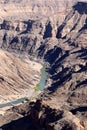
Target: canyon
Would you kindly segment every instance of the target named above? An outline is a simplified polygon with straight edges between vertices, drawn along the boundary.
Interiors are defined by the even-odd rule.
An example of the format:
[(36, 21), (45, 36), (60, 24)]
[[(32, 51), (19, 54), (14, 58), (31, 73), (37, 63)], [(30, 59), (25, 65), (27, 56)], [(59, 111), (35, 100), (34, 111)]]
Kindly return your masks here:
[[(82, 0), (78, 1), (66, 0), (46, 0), (43, 1), (39, 0), (5, 0), (1, 0), (0, 3), (0, 61), (0, 104), (6, 103), (27, 97), (26, 101), (23, 101), (17, 105), (11, 104), (13, 106), (2, 108), (0, 108), (0, 130), (37, 130), (87, 130), (87, 1)], [(40, 79), (45, 79), (44, 84), (40, 84), (45, 87), (43, 89), (38, 87), (40, 83)], [(41, 75), (41, 69), (45, 66), (46, 76), (43, 72)]]

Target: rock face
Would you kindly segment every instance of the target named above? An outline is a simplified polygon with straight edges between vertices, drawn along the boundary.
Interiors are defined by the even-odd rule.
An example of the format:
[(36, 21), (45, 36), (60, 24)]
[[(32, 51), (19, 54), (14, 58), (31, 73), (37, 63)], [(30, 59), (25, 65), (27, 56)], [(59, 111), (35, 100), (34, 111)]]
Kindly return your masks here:
[(67, 40), (70, 44), (75, 43), (75, 45), (77, 45), (83, 47), (83, 46), (86, 47), (86, 36), (87, 38), (86, 34), (86, 30), (87, 18), (86, 20), (87, 12), (87, 4), (86, 2), (82, 3), (83, 2), (79, 2), (75, 5), (74, 5), (72, 10), (69, 15), (68, 14), (64, 21), (58, 29), (57, 36), (58, 38), (63, 37), (61, 38), (67, 39)]
[[(0, 104), (3, 104), (8, 102), (14, 100), (31, 95), (34, 91), (34, 89), (37, 83), (39, 82), (40, 78), (40, 71), (41, 65), (35, 62), (30, 62), (28, 58), (24, 60), (23, 56), (22, 55), (20, 59), (19, 56), (13, 53), (13, 54), (6, 51), (0, 50), (0, 61), (1, 59), (0, 68)], [(30, 91), (30, 94), (27, 92)], [(0, 107), (1, 109), (1, 105)]]
[[(49, 1), (43, 0), (45, 1), (37, 0), (38, 1), (34, 0), (33, 1), (31, 0), (20, 0), (22, 1), (18, 0), (13, 1), (11, 0), (7, 1), (5, 0), (1, 0), (0, 5), (1, 5), (1, 9), (2, 13), (1, 14), (1, 19), (2, 17), (13, 18), (13, 20), (15, 16), (16, 19), (22, 18), (22, 20), (29, 17), (30, 19), (30, 17), (32, 18), (36, 17), (34, 18), (43, 18), (50, 17), (50, 14), (52, 18), (53, 17), (57, 16), (57, 13), (61, 11), (64, 11), (64, 13), (68, 10), (65, 8), (70, 8), (74, 2), (77, 2), (74, 0), (74, 1), (72, 0), (68, 1), (70, 0), (63, 1), (65, 0), (61, 0), (61, 2), (58, 0), (47, 0)], [(3, 6), (4, 4), (4, 8)]]
[[(28, 104), (23, 105), (17, 108), (18, 107), (16, 107), (11, 110), (10, 111), (9, 115), (5, 115), (5, 117), (10, 116), (10, 119), (12, 115), (14, 115), (14, 117), (16, 120), (17, 121), (13, 121), (10, 123), (1, 127), (3, 130), (7, 130), (10, 129), (15, 130), (16, 128), (16, 130), (20, 129), (25, 130), (31, 129), (32, 130), (38, 129), (36, 130), (44, 130), (42, 129), (47, 130), (87, 130), (84, 128), (84, 124), (83, 120), (81, 120), (70, 112), (68, 110), (60, 109), (51, 108), (51, 106), (46, 105), (45, 102), (40, 101), (42, 100), (37, 100), (36, 102), (32, 102)], [(14, 114), (11, 115), (10, 115), (13, 110)], [(20, 118), (21, 116), (21, 119), (16, 119), (19, 118)], [(27, 117), (26, 115), (27, 113)], [(19, 115), (16, 115), (17, 114)], [(26, 117), (23, 117), (24, 116)]]
[[(34, 129), (41, 130), (87, 130), (87, 60), (87, 46), (86, 42), (87, 22), (87, 3), (82, 1), (75, 3), (77, 1), (67, 1), (61, 0), (61, 2), (57, 0), (46, 0), (48, 1), (33, 0), (33, 2), (30, 0), (30, 3), (28, 0), (24, 1), (14, 1), (5, 1), (0, 3), (5, 6), (1, 8), (5, 12), (2, 18), (1, 14), (0, 33), (0, 47), (11, 52), (21, 53), (22, 54), (26, 53), (28, 55), (34, 60), (35, 58), (39, 61), (43, 60), (46, 65), (46, 69), (49, 76), (47, 80), (47, 87), (39, 98), (43, 101), (38, 100), (35, 102), (31, 102), (28, 104), (29, 110), (26, 112), (26, 108), (22, 114), (19, 110), (20, 106), (19, 106), (17, 111), (15, 113), (19, 115), (15, 117), (15, 121), (11, 122), (13, 117), (9, 117), (9, 124), (5, 125), (3, 125), (7, 123), (2, 123), (3, 126), (1, 128), (2, 130), (6, 130), (10, 129), (13, 130), (17, 129), (26, 130), (30, 128), (36, 130)], [(21, 125), (24, 121), (26, 119), (25, 127), (21, 127)], [(4, 78), (1, 76), (1, 82), (4, 82)], [(13, 108), (10, 113), (14, 113), (14, 110)], [(4, 115), (4, 118), (8, 116), (11, 114), (7, 114), (9, 115)], [(14, 9), (14, 16), (11, 10)], [(29, 6), (25, 4), (29, 2)], [(8, 7), (11, 7), (9, 11)], [(20, 122), (20, 116), (22, 116)], [(34, 128), (30, 127), (34, 125)], [(1, 116), (1, 121), (3, 118)], [(31, 120), (31, 125), (30, 123)]]
[[(63, 21), (66, 15), (71, 9), (71, 8), (74, 3), (74, 1), (70, 1), (68, 0), (66, 1), (62, 0), (61, 2), (57, 0), (52, 0), (54, 1), (48, 0), (49, 1), (44, 0), (43, 2), (39, 0), (21, 0), (15, 1), (1, 1), (0, 4), (1, 9), (0, 18), (1, 16), (0, 23), (0, 42), (1, 47), (4, 40), (4, 42), (3, 46), (8, 47), (10, 47), (12, 44), (16, 44), (19, 43), (15, 49), (19, 49), (19, 50), (24, 48), (25, 49), (29, 41), (30, 42), (31, 40), (31, 44), (35, 41), (41, 42), (43, 39), (51, 37), (56, 37), (57, 33), (57, 29), (58, 27)], [(29, 47), (31, 48), (30, 44)], [(22, 44), (22, 45), (19, 44), (23, 43)], [(9, 45), (10, 43), (10, 46)]]
[(81, 121), (70, 112), (62, 110), (63, 109), (52, 109), (51, 107), (44, 105), (43, 104), (41, 101), (37, 100), (37, 101), (33, 107), (31, 107), (31, 111), (30, 113), (31, 117), (35, 120), (35, 123), (36, 121), (39, 125), (40, 126), (47, 130), (81, 130), (79, 129), (84, 130), (84, 126), (82, 126)]

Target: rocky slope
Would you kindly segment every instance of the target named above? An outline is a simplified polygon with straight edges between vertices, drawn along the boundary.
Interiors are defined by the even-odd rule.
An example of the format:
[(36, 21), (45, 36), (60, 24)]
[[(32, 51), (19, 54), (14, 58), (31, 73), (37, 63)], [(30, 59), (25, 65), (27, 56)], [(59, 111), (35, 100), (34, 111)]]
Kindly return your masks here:
[[(40, 130), (44, 129), (45, 130), (87, 130), (87, 63), (86, 58), (87, 60), (86, 36), (87, 26), (86, 28), (87, 20), (87, 2), (79, 2), (73, 5), (73, 1), (66, 1), (62, 0), (61, 2), (57, 0), (53, 1), (50, 0), (42, 2), (39, 0), (33, 4), (31, 0), (29, 6), (32, 7), (33, 5), (33, 10), (31, 12), (31, 16), (29, 12), (29, 17), (24, 19), (24, 15), (26, 11), (22, 12), (23, 16), (23, 18), (18, 17), (20, 12), (17, 8), (17, 5), (22, 5), (27, 4), (23, 1), (18, 1), (14, 2), (14, 5), (18, 12), (14, 13), (14, 16), (10, 13), (8, 17), (6, 14), (3, 17), (7, 19), (2, 19), (0, 26), (0, 41), (1, 41), (0, 45), (2, 49), (5, 49), (11, 52), (22, 53), (26, 52), (33, 60), (36, 57), (39, 61), (43, 60), (47, 66), (47, 72), (49, 76), (47, 80), (47, 87), (39, 98), (43, 101), (38, 100), (31, 102), (15, 108), (10, 109), (4, 116), (1, 116), (1, 120), (5, 118), (5, 121), (1, 122), (1, 130), (16, 130), (14, 129), (29, 130), (27, 129), (36, 130), (34, 129)], [(6, 3), (2, 3), (2, 5), (5, 4), (5, 9), (9, 5), (13, 6), (13, 1), (9, 1)], [(15, 17), (16, 21), (14, 19), (10, 19), (11, 15), (12, 16)], [(51, 11), (51, 9), (53, 14), (52, 15), (48, 12)], [(32, 15), (35, 11), (35, 17)], [(37, 18), (37, 13), (39, 17), (40, 16), (41, 18)], [(60, 7), (64, 2), (64, 6)], [(15, 121), (13, 121), (13, 115)], [(10, 124), (5, 124), (8, 122)], [(7, 12), (8, 15), (8, 9)]]
[[(28, 57), (22, 58), (25, 56), (21, 56), (21, 58), (19, 54), (19, 56), (13, 53), (13, 54), (6, 51), (0, 50), (0, 62), (1, 60), (0, 65), (0, 104), (3, 104), (11, 101), (14, 100), (24, 97), (28, 97), (32, 95), (33, 92), (34, 94), (36, 84), (39, 82), (40, 78), (40, 70), (42, 66), (38, 63), (29, 60)], [(29, 90), (30, 94), (28, 92)], [(1, 109), (1, 105), (0, 107)]]
[[(6, 0), (0, 2), (0, 31), (2, 35), (0, 35), (1, 40), (1, 42), (3, 38), (6, 42), (6, 38), (7, 36), (9, 41), (10, 39), (10, 43), (14, 37), (16, 37), (16, 41), (13, 42), (17, 42), (17, 36), (20, 42), (21, 42), (20, 36), (23, 39), (25, 39), (27, 36), (25, 38), (25, 33), (26, 35), (28, 31), (28, 36), (32, 33), (33, 33), (31, 40), (33, 39), (33, 41), (35, 37), (39, 37), (40, 40), (43, 36), (44, 34), (44, 38), (50, 37), (53, 36), (55, 37), (57, 32), (57, 28), (63, 21), (66, 15), (71, 9), (72, 5), (74, 2), (75, 1), (71, 1), (67, 0), (67, 1), (62, 0), (61, 2), (57, 0), (52, 0), (54, 1), (48, 0), (49, 1), (44, 0), (43, 2), (40, 0), (28, 0), (24, 1), (26, 0), (19, 1), (21, 0), (15, 1), (6, 1)], [(48, 35), (46, 30), (50, 31), (50, 33)], [(39, 36), (37, 35), (42, 34)], [(26, 41), (25, 40), (21, 40), (24, 41)], [(1, 45), (2, 43), (2, 42), (0, 43)], [(27, 42), (29, 41), (28, 39)], [(3, 37), (4, 35), (4, 39)], [(33, 31), (30, 31), (31, 30)]]
[(74, 2), (77, 2), (74, 0), (75, 1), (71, 0), (72, 1), (66, 0), (68, 1), (61, 0), (61, 2), (58, 0), (47, 0), (49, 1), (43, 0), (45, 1), (37, 0), (38, 1), (34, 0), (33, 1), (31, 0), (14, 0), (16, 1), (12, 0), (1, 0), (0, 4), (1, 6), (1, 10), (2, 12), (0, 14), (1, 14), (1, 18), (4, 18), (2, 17), (7, 18), (5, 17), (13, 19), (16, 18), (17, 20), (21, 18), (22, 18), (22, 20), (26, 18), (31, 18), (29, 17), (34, 18), (34, 17), (37, 18), (44, 18), (49, 16), (49, 18), (51, 14), (51, 17), (55, 17), (53, 16), (52, 15), (58, 16), (57, 15), (57, 13), (61, 11), (64, 11), (64, 13), (66, 12), (68, 7), (70, 8)]

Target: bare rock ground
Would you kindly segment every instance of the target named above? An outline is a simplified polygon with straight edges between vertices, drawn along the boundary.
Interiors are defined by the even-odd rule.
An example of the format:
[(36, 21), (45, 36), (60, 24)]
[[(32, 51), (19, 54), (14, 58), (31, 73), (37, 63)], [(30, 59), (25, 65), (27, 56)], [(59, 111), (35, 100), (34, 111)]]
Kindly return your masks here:
[[(5, 3), (1, 2), (1, 7), (3, 14), (1, 14), (0, 35), (0, 47), (10, 52), (5, 52), (1, 50), (1, 54), (2, 63), (4, 63), (0, 65), (5, 67), (3, 68), (8, 68), (10, 77), (9, 80), (5, 70), (3, 69), (0, 71), (4, 74), (5, 78), (1, 77), (1, 82), (7, 81), (12, 83), (11, 87), (12, 89), (13, 81), (14, 79), (16, 81), (14, 87), (17, 87), (18, 91), (20, 90), (20, 84), (23, 85), (23, 91), (24, 93), (24, 88), (29, 87), (26, 84), (27, 81), (28, 85), (34, 81), (34, 85), (37, 81), (37, 77), (33, 77), (37, 69), (39, 70), (38, 65), (33, 66), (31, 60), (30, 63), (26, 63), (18, 58), (14, 58), (14, 56), (10, 53), (15, 52), (18, 54), (24, 54), (24, 51), (32, 59), (38, 59), (39, 62), (43, 60), (47, 67), (47, 71), (49, 76), (47, 80), (48, 86), (40, 97), (43, 101), (38, 100), (23, 104), (19, 106), (13, 108), (7, 111), (4, 116), (1, 116), (1, 129), (4, 130), (28, 130), (29, 128), (32, 130), (76, 130), (87, 130), (87, 46), (86, 39), (87, 23), (87, 5), (86, 1), (84, 2), (78, 2), (73, 4), (73, 1), (61, 1), (55, 0), (51, 1), (51, 0), (41, 2), (40, 0), (36, 1), (30, 2), (28, 7), (26, 4), (29, 0), (25, 1), (18, 1), (14, 2), (8, 1)], [(11, 71), (11, 64), (9, 70), (9, 65), (8, 61), (12, 63), (17, 62), (16, 67), (12, 65), (13, 69)], [(13, 76), (13, 71), (17, 70), (15, 71), (19, 72)], [(21, 84), (21, 77), (24, 81), (23, 84)], [(13, 14), (12, 9), (14, 9), (14, 16)], [(1, 90), (5, 91), (7, 90), (3, 90), (3, 85)], [(19, 76), (21, 72), (22, 77)], [(14, 78), (12, 81), (11, 77)], [(17, 80), (15, 79), (17, 75)], [(30, 68), (28, 71), (28, 67)], [(13, 120), (14, 115), (14, 122)], [(4, 3), (4, 9), (3, 7)]]

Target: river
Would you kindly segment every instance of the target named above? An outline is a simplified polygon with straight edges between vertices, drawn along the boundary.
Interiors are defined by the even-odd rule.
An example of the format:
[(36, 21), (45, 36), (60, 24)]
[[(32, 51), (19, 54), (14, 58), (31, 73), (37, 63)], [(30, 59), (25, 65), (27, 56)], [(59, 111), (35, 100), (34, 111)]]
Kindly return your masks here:
[(42, 91), (45, 87), (46, 82), (47, 78), (46, 70), (44, 66), (41, 70), (41, 77), (40, 81), (38, 85), (38, 88)]
[[(41, 70), (41, 78), (39, 83), (38, 84), (38, 89), (41, 91), (43, 91), (44, 88), (46, 83), (47, 77), (46, 70), (44, 66)], [(12, 101), (6, 103), (0, 104), (0, 108), (8, 107), (17, 105), (26, 101), (30, 99), (27, 97), (23, 97), (25, 98), (22, 98)], [(33, 95), (32, 94), (32, 96), (33, 96)]]

